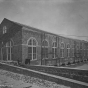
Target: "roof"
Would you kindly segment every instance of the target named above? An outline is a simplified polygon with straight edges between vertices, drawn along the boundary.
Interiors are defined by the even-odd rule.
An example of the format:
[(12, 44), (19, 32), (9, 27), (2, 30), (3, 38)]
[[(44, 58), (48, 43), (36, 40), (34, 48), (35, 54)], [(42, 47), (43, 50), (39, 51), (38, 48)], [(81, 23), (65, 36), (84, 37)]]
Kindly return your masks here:
[(87, 42), (88, 41), (77, 39), (71, 38), (62, 36), (58, 34), (53, 33), (46, 31), (44, 31), (40, 29), (29, 26), (24, 24), (13, 21), (10, 20), (6, 18), (4, 18), (4, 19), (14, 23), (23, 27), (25, 27), (29, 29), (31, 29), (35, 31), (42, 32), (56, 36), (65, 38), (74, 40), (78, 41), (76, 40), (81, 41)]

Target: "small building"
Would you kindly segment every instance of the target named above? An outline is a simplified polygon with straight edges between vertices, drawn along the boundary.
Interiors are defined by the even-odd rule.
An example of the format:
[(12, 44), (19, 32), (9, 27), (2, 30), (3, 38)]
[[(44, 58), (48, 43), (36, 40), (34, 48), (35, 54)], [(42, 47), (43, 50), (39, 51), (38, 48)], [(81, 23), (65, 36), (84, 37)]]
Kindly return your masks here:
[[(79, 40), (76, 40), (68, 38), (63, 37), (55, 34), (40, 30), (36, 28), (35, 28), (25, 25), (12, 21), (8, 20), (9, 19), (4, 18), (0, 25), (0, 60), (9, 61), (18, 61), (18, 60), (24, 64), (26, 59), (30, 59), (30, 65), (55, 65), (68, 64), (70, 61), (71, 63), (75, 61), (75, 42), (78, 44), (81, 42), (83, 43), (83, 41)], [(81, 60), (82, 59), (77, 59), (76, 57), (77, 60)], [(86, 44), (87, 46), (88, 44), (88, 43)], [(76, 42), (78, 41), (78, 43)], [(80, 45), (79, 46), (80, 48)]]

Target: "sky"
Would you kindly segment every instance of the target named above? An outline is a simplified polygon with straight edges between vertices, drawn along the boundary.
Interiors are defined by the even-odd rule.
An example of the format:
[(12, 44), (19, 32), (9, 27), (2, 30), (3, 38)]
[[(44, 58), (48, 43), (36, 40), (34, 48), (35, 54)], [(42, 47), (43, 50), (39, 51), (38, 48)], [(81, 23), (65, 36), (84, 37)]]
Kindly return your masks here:
[[(88, 37), (84, 37), (87, 36), (88, 36), (88, 0), (0, 0), (0, 21), (1, 23), (3, 19), (6, 18), (13, 21), (28, 25), (32, 27), (33, 27), (46, 31), (51, 32), (57, 34), (64, 35), (62, 36), (72, 37), (80, 39), (84, 39), (88, 41)], [(76, 35), (74, 36), (69, 36), (71, 35)], [(81, 37), (76, 37), (79, 36)]]

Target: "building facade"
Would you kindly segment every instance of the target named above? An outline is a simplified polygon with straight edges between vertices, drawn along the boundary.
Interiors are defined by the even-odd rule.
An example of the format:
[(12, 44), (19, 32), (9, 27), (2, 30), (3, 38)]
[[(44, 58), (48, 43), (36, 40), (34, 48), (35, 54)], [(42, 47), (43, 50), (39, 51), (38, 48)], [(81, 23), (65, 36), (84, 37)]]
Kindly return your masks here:
[(9, 61), (16, 61), (18, 60), (24, 64), (26, 59), (30, 59), (30, 64), (33, 65), (61, 65), (63, 64), (74, 63), (86, 60), (87, 62), (88, 58), (88, 42), (83, 40), (80, 40), (72, 39), (61, 36), (51, 33), (40, 30), (32, 27), (28, 26), (15, 22), (9, 20), (5, 18), (1, 23), (0, 26), (0, 60)]

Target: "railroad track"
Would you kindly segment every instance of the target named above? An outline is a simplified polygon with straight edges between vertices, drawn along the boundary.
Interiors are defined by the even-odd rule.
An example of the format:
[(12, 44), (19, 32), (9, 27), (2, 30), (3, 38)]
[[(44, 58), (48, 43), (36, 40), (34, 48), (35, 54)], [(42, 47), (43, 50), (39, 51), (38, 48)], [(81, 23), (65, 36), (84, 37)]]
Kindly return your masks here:
[(53, 67), (47, 66), (24, 66), (24, 68), (26, 68), (38, 71), (51, 74), (64, 77), (76, 80), (88, 83), (88, 70), (82, 70), (69, 68), (59, 67), (55, 67), (51, 66)]
[[(70, 79), (69, 77), (65, 77), (65, 76), (68, 76), (65, 74), (65, 76), (58, 76), (58, 75), (56, 75), (56, 74), (59, 70), (57, 70), (57, 72), (54, 72), (55, 70), (53, 71), (53, 73), (51, 74), (52, 71), (53, 69), (55, 69), (55, 67), (47, 67), (46, 66), (44, 67), (44, 66), (39, 66), (39, 67), (38, 66), (30, 66), (30, 69), (29, 66), (24, 66), (24, 68), (23, 67), (13, 66), (12, 65), (4, 64), (4, 63), (0, 63), (0, 69), (8, 70), (8, 71), (12, 71), (12, 72), (19, 73), (19, 74), (24, 74), (25, 75), (36, 77), (41, 79), (48, 80), (48, 81), (52, 81), (62, 85), (61, 84), (66, 86), (70, 86), (71, 88), (88, 88), (88, 84), (87, 81), (85, 82), (85, 81), (78, 81), (78, 80)], [(60, 70), (62, 70), (62, 73), (64, 73), (64, 70), (63, 69), (65, 69), (65, 68), (60, 68)], [(49, 70), (48, 72), (43, 72), (46, 71), (46, 70), (43, 69), (46, 69)], [(87, 73), (85, 73), (86, 71), (84, 73), (86, 74), (87, 77), (88, 74)], [(57, 67), (56, 69), (58, 69)], [(41, 69), (39, 70), (39, 69)], [(42, 71), (40, 72), (40, 71)], [(52, 69), (52, 70), (51, 70)], [(51, 71), (50, 71), (51, 70)], [(83, 74), (83, 73), (82, 73)], [(83, 77), (84, 77), (84, 76)], [(83, 80), (83, 79), (82, 80)]]

